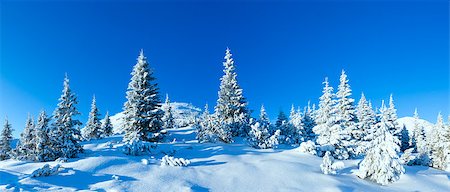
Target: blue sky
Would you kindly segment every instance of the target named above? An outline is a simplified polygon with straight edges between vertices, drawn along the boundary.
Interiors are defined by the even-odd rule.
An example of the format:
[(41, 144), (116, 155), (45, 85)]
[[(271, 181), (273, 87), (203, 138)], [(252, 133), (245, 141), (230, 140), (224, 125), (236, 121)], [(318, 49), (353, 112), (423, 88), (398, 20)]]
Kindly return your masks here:
[(168, 93), (172, 101), (188, 102), (200, 107), (207, 103), (215, 106), (225, 48), (230, 47), (234, 56), (239, 80), (255, 117), (261, 104), (265, 105), (271, 118), (275, 119), (279, 109), (287, 112), (292, 104), (303, 107), (309, 101), (317, 103), (321, 92), (323, 79), (328, 75), (332, 86), (336, 88), (341, 70), (346, 69), (354, 93), (353, 97), (358, 100), (362, 91), (376, 106), (393, 92), (399, 116), (411, 115), (416, 107), (423, 118), (434, 122), (438, 112), (448, 115), (450, 110), (449, 27), (449, 1), (363, 1), (297, 1), (275, 2), (233, 1), (229, 2), (217, 1), (208, 2), (204, 1), (116, 1), (112, 2), (100, 1), (7, 1), (0, 1), (0, 50), (0, 113), (1, 123), (7, 114), (15, 130), (16, 137), (23, 128), (27, 114), (37, 115), (40, 109), (52, 112), (61, 93), (64, 74), (68, 73), (72, 88), (79, 98), (78, 108), (82, 115), (78, 118), (85, 122), (89, 111), (92, 95), (95, 94), (102, 114), (107, 110), (114, 114), (121, 111), (130, 74), (139, 52), (143, 48), (156, 75), (162, 95)]

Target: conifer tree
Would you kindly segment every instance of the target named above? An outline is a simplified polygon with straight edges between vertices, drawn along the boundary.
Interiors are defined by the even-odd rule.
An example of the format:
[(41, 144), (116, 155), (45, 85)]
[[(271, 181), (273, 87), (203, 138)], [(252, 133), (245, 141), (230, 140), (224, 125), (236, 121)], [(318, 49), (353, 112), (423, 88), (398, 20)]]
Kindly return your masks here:
[(125, 141), (129, 141), (136, 137), (140, 140), (147, 141), (157, 141), (162, 139), (159, 133), (162, 128), (162, 112), (159, 108), (161, 102), (159, 97), (158, 86), (152, 70), (150, 68), (147, 59), (144, 55), (143, 50), (141, 50), (136, 63), (131, 74), (132, 77), (128, 85), (126, 96), (127, 100), (124, 104), (124, 123), (125, 135), (123, 139)]
[(11, 124), (9, 123), (7, 117), (5, 120), (5, 123), (0, 136), (0, 161), (2, 160), (9, 159), (11, 156), (12, 149), (11, 146), (11, 142), (13, 138), (12, 136), (12, 132), (13, 130)]
[(374, 140), (372, 140), (371, 145), (372, 147), (368, 150), (366, 155), (359, 165), (359, 172), (356, 174), (363, 179), (367, 178), (373, 181), (382, 185), (386, 185), (389, 183), (397, 181), (404, 172), (405, 171), (403, 167), (399, 162), (397, 153), (400, 150), (398, 145), (400, 142), (397, 137), (393, 136), (389, 130), (392, 125), (389, 121), (388, 109), (384, 106), (384, 100), (380, 109), (380, 122), (377, 123), (376, 128), (374, 134)]
[(240, 87), (237, 81), (237, 74), (235, 70), (234, 61), (231, 53), (229, 48), (227, 48), (223, 63), (224, 67), (224, 74), (221, 79), (220, 89), (218, 93), (218, 97), (217, 104), (215, 107), (215, 112), (221, 126), (221, 131), (228, 135), (227, 131), (231, 131), (231, 136), (244, 136), (248, 133), (249, 125), (249, 112), (247, 108), (247, 103), (245, 98), (243, 95), (243, 91)]
[(354, 156), (356, 155), (356, 146), (359, 141), (360, 137), (360, 132), (356, 125), (357, 121), (354, 104), (354, 99), (350, 97), (352, 95), (350, 86), (348, 82), (347, 76), (343, 69), (340, 78), (340, 83), (338, 87), (338, 90), (336, 94), (337, 99), (336, 108), (336, 124), (341, 127), (341, 139), (343, 146), (340, 146), (340, 148), (345, 148), (349, 153), (349, 155)]
[(435, 133), (432, 138), (433, 140), (431, 144), (431, 153), (432, 167), (443, 170), (446, 170), (448, 165), (450, 162), (450, 129), (444, 124), (442, 115), (439, 112), (437, 119), (437, 121), (432, 131), (433, 132)]
[(304, 140), (306, 141), (315, 139), (315, 135), (313, 131), (313, 127), (316, 125), (314, 119), (313, 115), (313, 111), (310, 105), (310, 102), (308, 102), (308, 104), (306, 108), (304, 110), (303, 117), (300, 119), (302, 120), (301, 124), (303, 125), (305, 134), (304, 137), (305, 137)]
[(405, 125), (403, 125), (403, 127), (401, 131), (401, 138), (400, 142), (401, 141), (400, 149), (403, 153), (406, 149), (410, 148), (409, 142), (410, 140), (409, 134), (408, 130), (407, 130)]
[(205, 109), (202, 115), (201, 114), (201, 119), (198, 128), (197, 138), (200, 143), (210, 142), (212, 143), (221, 142), (228, 143), (232, 142), (232, 140), (231, 131), (226, 128), (230, 128), (228, 126), (224, 126), (219, 120), (219, 119), (216, 114), (210, 114), (209, 111), (208, 106), (206, 103), (205, 108)]
[(42, 162), (54, 160), (55, 158), (55, 153), (53, 150), (51, 140), (49, 136), (49, 132), (50, 132), (49, 126), (50, 118), (49, 118), (44, 110), (42, 110), (39, 115), (36, 126), (36, 134), (35, 145), (36, 143), (35, 155), (34, 160)]
[(80, 114), (75, 106), (78, 103), (77, 98), (70, 88), (69, 83), (69, 79), (66, 74), (63, 85), (64, 85), (60, 99), (59, 97), (59, 102), (57, 106), (53, 113), (53, 121), (51, 130), (50, 135), (52, 146), (55, 152), (55, 158), (61, 157), (64, 158), (72, 158), (77, 156), (77, 154), (83, 152), (83, 149), (79, 142), (81, 133), (78, 127), (82, 124), (79, 120), (74, 119), (74, 115), (75, 116)]
[(419, 124), (419, 115), (416, 108), (414, 115), (414, 119), (413, 136), (412, 144), (415, 148), (415, 151), (423, 154), (428, 153), (426, 137), (425, 131), (423, 126)]
[(401, 131), (402, 127), (399, 126), (397, 120), (398, 119), (397, 115), (397, 111), (394, 104), (393, 96), (391, 93), (389, 103), (389, 107), (387, 111), (388, 115), (388, 121), (391, 125), (390, 132), (400, 140), (401, 138)]
[(333, 167), (334, 159), (330, 152), (331, 151), (326, 151), (325, 155), (323, 157), (323, 162), (320, 166), (323, 173), (327, 175), (330, 174), (334, 175), (336, 172), (335, 168)]
[(258, 121), (251, 125), (251, 128), (249, 134), (248, 141), (250, 145), (251, 146), (255, 148), (265, 149), (274, 147), (269, 142), (270, 136), (271, 136), (269, 132), (270, 122), (267, 116), (267, 114), (263, 105), (261, 107), (260, 113), (260, 117)]
[(30, 114), (28, 114), (24, 130), (23, 131), (20, 136), (20, 141), (18, 145), (16, 146), (15, 153), (17, 159), (22, 160), (33, 160), (36, 146), (34, 141), (36, 137), (34, 121)]
[(166, 95), (165, 105), (164, 112), (164, 116), (162, 118), (163, 123), (163, 127), (166, 129), (175, 128), (175, 123), (173, 115), (172, 108), (168, 95)]
[(101, 123), (99, 117), (100, 115), (97, 107), (96, 102), (95, 96), (94, 95), (91, 105), (91, 111), (90, 111), (88, 120), (86, 124), (86, 126), (83, 131), (84, 131), (83, 135), (84, 139), (88, 140), (95, 139), (100, 139), (102, 136)]
[(298, 144), (306, 140), (307, 137), (302, 118), (304, 118), (303, 117), (300, 111), (296, 111), (293, 105), (292, 105), (289, 117), (288, 125), (290, 128), (290, 132), (288, 135), (289, 138), (290, 136), (291, 143)]
[(101, 127), (102, 137), (108, 137), (112, 135), (113, 133), (113, 126), (110, 119), (109, 112), (107, 111), (105, 116), (103, 120), (102, 126)]
[(357, 154), (365, 154), (368, 148), (368, 146), (370, 142), (373, 138), (373, 134), (374, 130), (373, 128), (376, 123), (376, 115), (372, 108), (372, 106), (370, 102), (366, 100), (365, 96), (366, 95), (362, 94), (360, 99), (356, 110), (356, 114), (358, 121), (357, 125), (358, 129), (357, 130), (359, 131), (355, 136), (359, 141), (357, 149)]
[(335, 118), (337, 112), (334, 106), (336, 102), (334, 99), (333, 88), (329, 86), (328, 80), (329, 79), (325, 78), (323, 91), (323, 95), (319, 99), (319, 108), (316, 112), (316, 126), (312, 129), (317, 136), (316, 143), (321, 146), (321, 151), (330, 151), (335, 158), (342, 159), (349, 159), (349, 154), (344, 147), (342, 137), (342, 131), (341, 126), (336, 123), (336, 116)]

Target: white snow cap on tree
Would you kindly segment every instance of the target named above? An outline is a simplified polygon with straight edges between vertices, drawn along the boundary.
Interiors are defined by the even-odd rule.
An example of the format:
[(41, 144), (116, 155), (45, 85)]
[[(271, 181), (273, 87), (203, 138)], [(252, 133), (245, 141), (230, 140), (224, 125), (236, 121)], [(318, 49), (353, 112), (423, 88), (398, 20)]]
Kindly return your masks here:
[(12, 148), (11, 147), (11, 142), (13, 138), (12, 136), (12, 132), (13, 130), (11, 124), (9, 123), (7, 118), (5, 118), (5, 123), (0, 136), (0, 161), (2, 160), (9, 159), (11, 155)]
[(223, 69), (224, 74), (221, 78), (220, 89), (218, 93), (218, 97), (217, 104), (215, 107), (215, 112), (221, 126), (222, 132), (230, 131), (232, 136), (244, 136), (248, 133), (249, 125), (249, 120), (250, 116), (247, 107), (247, 103), (245, 98), (243, 95), (243, 91), (240, 87), (237, 81), (237, 74), (235, 70), (234, 61), (231, 52), (228, 47), (224, 58), (226, 62), (223, 62), (224, 70)]
[(392, 125), (388, 120), (389, 117), (387, 109), (383, 100), (380, 110), (380, 122), (377, 123), (374, 135), (374, 138), (371, 143), (371, 147), (368, 151), (366, 155), (359, 165), (359, 170), (357, 174), (360, 178), (364, 179), (367, 178), (373, 181), (382, 185), (386, 185), (392, 182), (396, 182), (405, 171), (398, 159), (399, 145), (400, 142), (397, 137), (393, 136), (390, 131), (389, 131)]
[(126, 96), (127, 100), (124, 104), (124, 123), (125, 135), (123, 139), (125, 141), (129, 141), (132, 139), (137, 139), (133, 136), (139, 136), (139, 139), (145, 141), (158, 141), (163, 138), (155, 137), (162, 130), (162, 122), (161, 120), (163, 113), (160, 109), (160, 101), (157, 83), (155, 82), (156, 78), (154, 77), (153, 70), (151, 70), (143, 51), (141, 50), (136, 63), (131, 74), (132, 76), (128, 86)]

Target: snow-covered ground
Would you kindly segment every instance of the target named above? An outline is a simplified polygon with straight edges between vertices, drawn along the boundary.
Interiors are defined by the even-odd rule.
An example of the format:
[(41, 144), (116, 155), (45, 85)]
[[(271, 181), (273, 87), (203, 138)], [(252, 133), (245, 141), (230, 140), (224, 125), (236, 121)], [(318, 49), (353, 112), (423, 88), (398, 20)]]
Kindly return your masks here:
[[(198, 144), (195, 139), (195, 130), (190, 127), (170, 130), (167, 140), (172, 142), (160, 144), (153, 151), (151, 155), (135, 156), (124, 155), (121, 151), (121, 145), (122, 135), (83, 143), (86, 151), (79, 157), (60, 164), (62, 168), (58, 174), (46, 177), (31, 177), (30, 173), (46, 164), (12, 160), (0, 161), (0, 191), (74, 191), (78, 190), (97, 191), (427, 191), (434, 191), (439, 192), (450, 191), (450, 173), (423, 166), (405, 167), (407, 173), (401, 176), (399, 181), (387, 186), (381, 186), (368, 181), (357, 178), (355, 174), (359, 160), (350, 160), (344, 161), (345, 167), (335, 175), (323, 175), (320, 169), (321, 158), (307, 154), (300, 153), (297, 148), (285, 146), (275, 149), (258, 150), (247, 146), (244, 142), (239, 140), (232, 144)], [(179, 158), (184, 158), (190, 161), (189, 165), (185, 167), (160, 166), (160, 161), (166, 154)], [(48, 162), (52, 167), (58, 162)]]

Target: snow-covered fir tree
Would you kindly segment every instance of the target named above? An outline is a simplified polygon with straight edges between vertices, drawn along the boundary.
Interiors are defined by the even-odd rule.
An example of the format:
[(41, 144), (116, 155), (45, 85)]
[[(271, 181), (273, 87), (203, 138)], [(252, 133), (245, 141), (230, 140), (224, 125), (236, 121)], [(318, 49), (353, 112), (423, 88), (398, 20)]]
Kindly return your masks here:
[(17, 146), (16, 145), (15, 154), (17, 159), (22, 160), (34, 160), (34, 155), (36, 146), (35, 143), (36, 136), (35, 127), (34, 121), (30, 114), (28, 114), (24, 130), (23, 131), (20, 135), (20, 140)]
[(412, 141), (412, 146), (415, 147), (415, 151), (423, 154), (428, 153), (426, 137), (425, 131), (423, 126), (419, 124), (419, 114), (416, 109), (414, 113), (414, 123)]
[(59, 99), (59, 103), (53, 113), (53, 121), (51, 125), (51, 130), (50, 135), (52, 146), (54, 150), (55, 154), (55, 158), (61, 157), (64, 158), (72, 158), (77, 156), (77, 154), (83, 152), (83, 148), (80, 144), (81, 135), (80, 131), (78, 127), (82, 124), (79, 120), (74, 119), (74, 115), (75, 116), (80, 114), (76, 108), (76, 104), (78, 103), (77, 98), (70, 88), (69, 83), (69, 79), (66, 74), (66, 76), (64, 80), (62, 94)]
[(376, 123), (376, 115), (372, 108), (372, 106), (370, 102), (366, 100), (366, 98), (364, 94), (362, 94), (357, 106), (356, 110), (356, 114), (358, 121), (357, 125), (358, 129), (357, 129), (359, 132), (353, 136), (357, 137), (355, 139), (359, 140), (358, 146), (357, 149), (357, 154), (362, 155), (360, 154), (365, 154), (368, 148), (368, 146), (370, 142), (373, 138), (374, 126)]
[(313, 140), (315, 139), (315, 135), (313, 131), (313, 127), (316, 125), (314, 119), (313, 115), (313, 111), (310, 105), (310, 102), (308, 102), (308, 104), (306, 108), (304, 109), (303, 116), (301, 119), (301, 124), (303, 125), (304, 131), (304, 141)]
[(240, 87), (237, 81), (237, 74), (235, 70), (234, 61), (231, 53), (228, 47), (224, 58), (226, 62), (223, 62), (224, 70), (223, 69), (224, 74), (221, 78), (220, 91), (219, 89), (218, 96), (217, 104), (215, 107), (215, 112), (221, 126), (221, 132), (231, 131), (232, 136), (244, 136), (248, 133), (249, 125), (249, 111), (247, 108), (247, 103), (245, 98), (243, 95), (243, 91)]
[(158, 141), (162, 139), (159, 133), (162, 128), (162, 122), (161, 120), (163, 113), (160, 109), (160, 101), (157, 83), (155, 82), (156, 78), (154, 77), (153, 70), (151, 70), (143, 51), (141, 50), (136, 63), (131, 74), (132, 76), (128, 86), (126, 96), (127, 100), (124, 104), (124, 123), (125, 135), (123, 139), (125, 141), (129, 141), (137, 136), (140, 140), (147, 141)]
[(109, 112), (107, 111), (105, 116), (102, 122), (101, 129), (102, 137), (107, 137), (112, 135), (113, 133), (113, 126), (110, 119)]
[(270, 124), (267, 114), (263, 105), (261, 107), (259, 120), (252, 124), (248, 135), (249, 135), (247, 140), (248, 140), (249, 145), (255, 148), (265, 149), (274, 147), (270, 145), (269, 140), (270, 136), (271, 136), (269, 132)]
[(335, 158), (342, 159), (348, 159), (349, 155), (346, 149), (341, 136), (342, 132), (341, 126), (336, 123), (336, 109), (334, 106), (336, 102), (334, 99), (333, 88), (329, 86), (328, 80), (329, 79), (325, 78), (323, 92), (322, 96), (319, 99), (319, 108), (316, 112), (316, 125), (313, 129), (314, 133), (317, 135), (316, 139), (316, 143), (320, 146), (322, 151), (330, 151)]
[(346, 149), (341, 152), (347, 153), (347, 150), (349, 154), (344, 154), (341, 156), (356, 156), (356, 147), (358, 142), (360, 141), (361, 137), (360, 131), (356, 125), (357, 121), (354, 104), (354, 99), (350, 97), (352, 94), (350, 86), (348, 82), (347, 76), (343, 69), (340, 78), (340, 83), (338, 87), (338, 90), (336, 94), (337, 101), (336, 106), (336, 124), (341, 127), (341, 139), (343, 146), (340, 147)]
[(54, 160), (55, 158), (55, 152), (53, 151), (51, 139), (49, 136), (50, 126), (49, 128), (50, 117), (47, 116), (46, 112), (42, 109), (37, 120), (35, 131), (36, 129), (36, 137), (35, 142), (36, 146), (34, 160), (42, 162)]
[(275, 123), (275, 129), (274, 129), (270, 132), (274, 133), (276, 130), (280, 130), (281, 137), (280, 138), (282, 143), (290, 144), (294, 144), (296, 141), (295, 137), (297, 136), (295, 128), (289, 121), (288, 118), (283, 111), (280, 111), (278, 115), (277, 119)]
[(435, 133), (432, 138), (433, 140), (430, 146), (431, 148), (431, 157), (432, 167), (443, 170), (446, 170), (448, 165), (450, 162), (450, 129), (444, 124), (442, 115), (439, 112), (437, 119), (437, 121), (432, 131), (433, 132)]
[(327, 175), (330, 174), (334, 175), (336, 172), (335, 168), (333, 167), (334, 159), (330, 152), (331, 151), (326, 151), (325, 155), (323, 157), (323, 162), (320, 166), (323, 173)]
[(401, 138), (401, 131), (402, 127), (399, 126), (397, 121), (398, 117), (397, 116), (397, 112), (396, 108), (394, 104), (393, 96), (391, 93), (389, 101), (389, 106), (387, 111), (388, 117), (388, 121), (391, 125), (390, 132), (400, 140)]
[(220, 123), (218, 118), (216, 114), (211, 114), (210, 115), (208, 106), (206, 103), (204, 111), (200, 117), (200, 121), (198, 126), (197, 137), (198, 141), (201, 143), (212, 142), (210, 143), (222, 142), (229, 143), (233, 141), (232, 138), (231, 131), (227, 130), (228, 126), (222, 127), (224, 126)]
[(383, 101), (382, 105), (380, 109), (380, 122), (377, 123), (376, 128), (374, 134), (374, 138), (372, 141), (371, 148), (367, 151), (366, 155), (359, 165), (359, 170), (357, 174), (360, 178), (364, 179), (366, 178), (382, 185), (386, 185), (390, 183), (398, 180), (405, 170), (399, 161), (397, 153), (400, 151), (399, 144), (400, 142), (397, 137), (393, 136), (389, 130), (393, 124), (389, 122), (389, 113)]
[(407, 130), (405, 125), (403, 125), (403, 127), (401, 131), (401, 137), (400, 142), (401, 140), (400, 149), (403, 153), (406, 149), (410, 148), (410, 139), (408, 130)]
[(170, 96), (166, 95), (165, 106), (163, 110), (164, 110), (164, 116), (162, 118), (163, 123), (163, 127), (166, 129), (175, 128), (175, 123), (173, 115), (172, 107), (170, 102), (169, 97)]
[(9, 123), (7, 118), (6, 117), (5, 122), (0, 137), (0, 160), (10, 159), (12, 150), (11, 146), (11, 143), (13, 139), (12, 134), (13, 129), (12, 128), (11, 124)]
[(303, 119), (303, 117), (300, 111), (298, 110), (296, 111), (293, 105), (292, 105), (289, 117), (288, 125), (291, 127), (291, 132), (289, 135), (292, 144), (293, 143), (298, 144), (304, 141), (306, 141), (307, 135), (306, 137), (306, 132), (304, 128), (302, 117)]
[(89, 114), (88, 120), (84, 129), (83, 130), (83, 138), (87, 140), (98, 139), (102, 138), (102, 132), (101, 127), (102, 125), (99, 118), (100, 114), (96, 104), (96, 100), (95, 95), (92, 100), (91, 106), (91, 110)]

